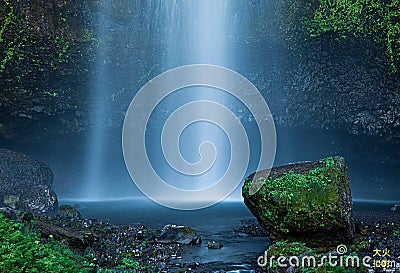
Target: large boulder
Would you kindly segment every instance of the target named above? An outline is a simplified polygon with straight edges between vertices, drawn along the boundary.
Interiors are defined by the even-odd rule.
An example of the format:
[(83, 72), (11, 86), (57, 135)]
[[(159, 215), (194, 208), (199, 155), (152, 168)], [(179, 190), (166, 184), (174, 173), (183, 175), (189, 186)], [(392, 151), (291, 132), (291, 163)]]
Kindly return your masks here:
[(35, 214), (41, 214), (50, 213), (56, 210), (58, 206), (57, 196), (51, 188), (53, 178), (53, 174), (50, 168), (45, 163), (34, 160), (23, 154), (4, 149), (0, 149), (0, 206), (10, 206), (14, 208), (29, 211)]
[[(354, 224), (352, 212), (352, 201), (345, 161), (342, 157), (330, 157), (314, 162), (305, 162), (290, 164), (254, 173), (246, 179), (242, 191), (245, 203), (273, 240), (285, 240), (306, 242), (309, 246), (330, 246), (350, 242), (354, 236)], [(260, 189), (254, 193), (253, 189)]]

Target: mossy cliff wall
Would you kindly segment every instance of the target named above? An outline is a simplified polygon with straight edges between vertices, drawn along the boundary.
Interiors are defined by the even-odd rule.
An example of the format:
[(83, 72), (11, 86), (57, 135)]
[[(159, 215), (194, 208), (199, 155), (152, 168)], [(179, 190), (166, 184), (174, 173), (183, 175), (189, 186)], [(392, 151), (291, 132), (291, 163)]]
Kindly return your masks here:
[[(274, 12), (267, 20), (259, 23), (259, 27), (255, 30), (261, 41), (257, 46), (266, 52), (269, 48), (261, 44), (274, 43), (274, 48), (280, 48), (279, 57), (274, 59), (270, 57), (260, 58), (257, 70), (253, 73), (256, 85), (264, 93), (278, 125), (303, 128), (309, 128), (346, 131), (351, 134), (375, 138), (383, 142), (400, 143), (400, 5), (398, 0), (383, 1), (295, 0), (275, 1)], [(261, 66), (268, 67), (264, 73), (259, 71)], [(248, 61), (254, 63), (254, 59)]]
[(46, 130), (50, 127), (64, 132), (80, 130), (79, 122), (74, 122), (75, 113), (82, 107), (80, 99), (85, 98), (85, 94), (82, 90), (89, 76), (90, 63), (93, 58), (93, 50), (96, 45), (96, 40), (84, 15), (84, 1), (62, 1), (58, 0), (44, 1), (0, 0), (0, 8), (0, 105), (0, 135), (11, 138), (37, 130)]
[[(379, 142), (400, 144), (400, 46), (400, 29), (399, 0), (380, 1), (376, 0), (341, 1), (337, 0), (279, 0), (275, 1), (248, 1), (247, 5), (272, 5), (262, 17), (247, 18), (252, 26), (248, 31), (239, 31), (232, 39), (233, 46), (243, 49), (238, 70), (252, 81), (263, 94), (274, 116), (276, 124), (280, 126), (340, 131), (375, 139)], [(90, 77), (97, 76), (91, 70), (97, 46), (102, 43), (95, 34), (96, 22), (90, 17), (106, 4), (107, 19), (137, 37), (127, 42), (110, 30), (108, 40), (112, 46), (108, 53), (106, 67), (122, 77), (109, 90), (110, 101), (117, 120), (110, 121), (116, 126), (121, 125), (124, 112), (138, 88), (169, 65), (161, 62), (165, 40), (153, 38), (151, 30), (153, 20), (147, 13), (153, 10), (143, 8), (150, 2), (121, 0), (110, 2), (100, 0), (48, 1), (0, 0), (0, 136), (13, 140), (26, 137), (30, 142), (34, 136), (47, 138), (52, 134), (66, 135), (87, 130), (90, 126), (88, 104)]]

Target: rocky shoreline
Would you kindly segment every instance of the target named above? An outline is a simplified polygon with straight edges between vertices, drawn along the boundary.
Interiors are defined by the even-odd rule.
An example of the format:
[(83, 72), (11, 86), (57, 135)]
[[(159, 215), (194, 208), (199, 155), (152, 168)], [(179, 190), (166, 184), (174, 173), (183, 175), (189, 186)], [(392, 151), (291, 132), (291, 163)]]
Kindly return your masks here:
[[(117, 269), (125, 259), (130, 259), (139, 263), (146, 270), (137, 272), (161, 272), (165, 273), (172, 272), (255, 272), (266, 272), (257, 263), (256, 259), (243, 264), (232, 264), (221, 262), (202, 263), (198, 262), (182, 262), (182, 257), (189, 248), (204, 247), (198, 245), (200, 238), (194, 230), (185, 226), (181, 234), (171, 232), (168, 238), (173, 238), (177, 241), (181, 238), (193, 237), (197, 240), (188, 240), (179, 242), (161, 240), (162, 235), (165, 229), (157, 230), (139, 224), (133, 225), (116, 225), (93, 219), (83, 219), (75, 208), (68, 206), (62, 206), (56, 216), (33, 216), (28, 213), (21, 213), (8, 208), (3, 208), (2, 212), (7, 218), (22, 222), (27, 229), (40, 235), (41, 243), (46, 243), (55, 240), (66, 246), (76, 253), (85, 257), (89, 260), (93, 270)], [(356, 239), (354, 245), (348, 246), (348, 251), (354, 251), (361, 255), (372, 255), (375, 249), (390, 249), (390, 258), (400, 264), (400, 213), (355, 213), (356, 225)], [(232, 231), (237, 237), (258, 237), (262, 240), (267, 240), (266, 234), (255, 219), (253, 220), (242, 220), (241, 225)], [(383, 272), (378, 269), (369, 272)], [(129, 272), (121, 269), (119, 272)], [(285, 272), (283, 271), (268, 271), (272, 272)]]
[[(186, 248), (199, 247), (201, 239), (194, 230), (189, 227), (166, 225), (162, 230), (156, 230), (140, 224), (132, 225), (117, 225), (93, 219), (83, 219), (77, 209), (64, 205), (59, 210), (56, 216), (35, 216), (8, 208), (1, 208), (2, 212), (7, 218), (21, 222), (31, 231), (40, 235), (42, 244), (55, 240), (66, 246), (78, 254), (88, 258), (93, 268), (98, 269), (117, 269), (124, 257), (138, 262), (142, 268), (147, 270), (138, 272), (230, 272), (255, 272), (256, 264), (246, 264), (234, 265), (221, 262), (214, 262), (203, 264), (199, 262), (181, 262), (182, 256)], [(251, 223), (246, 221), (244, 225), (233, 231), (238, 236), (265, 236), (256, 222)], [(179, 232), (173, 230), (174, 227), (181, 228)], [(123, 270), (119, 272), (130, 272)], [(167, 229), (173, 227), (171, 231)]]
[[(271, 189), (260, 190), (253, 198), (252, 204), (245, 193), (245, 203), (257, 218), (243, 218), (235, 216), (236, 224), (225, 226), (225, 221), (219, 222), (223, 229), (218, 230), (218, 235), (213, 233), (216, 223), (204, 226), (202, 232), (207, 231), (203, 239), (197, 231), (188, 226), (175, 225), (174, 221), (180, 221), (174, 215), (163, 219), (157, 229), (141, 224), (116, 224), (112, 219), (108, 222), (97, 219), (83, 217), (79, 211), (79, 205), (74, 206), (66, 205), (58, 206), (56, 194), (50, 195), (53, 173), (46, 164), (31, 159), (24, 155), (6, 150), (0, 148), (0, 156), (4, 159), (0, 165), (0, 181), (3, 181), (1, 212), (7, 218), (17, 223), (8, 233), (0, 228), (2, 244), (7, 245), (6, 239), (16, 228), (21, 229), (22, 235), (34, 234), (33, 244), (65, 246), (79, 257), (86, 271), (81, 272), (158, 272), (162, 273), (177, 272), (238, 272), (242, 273), (269, 272), (287, 272), (277, 268), (273, 269), (260, 267), (257, 263), (257, 257), (265, 250), (279, 250), (290, 254), (294, 245), (297, 255), (335, 253), (337, 246), (345, 243), (347, 247), (347, 254), (355, 253), (361, 257), (376, 254), (376, 250), (389, 250), (387, 258), (400, 267), (400, 204), (395, 204), (385, 212), (379, 213), (369, 209), (365, 212), (358, 211), (351, 198), (343, 160), (339, 158), (330, 158), (312, 163), (308, 162), (293, 164), (273, 169), (271, 177), (277, 181), (281, 172), (284, 179), (273, 189), (281, 189), (282, 192), (272, 191), (278, 200), (284, 200), (293, 194), (293, 182), (298, 186), (296, 196), (303, 197), (304, 201), (298, 204), (301, 208), (310, 203), (313, 209), (304, 217), (298, 218), (299, 213), (291, 213), (292, 218), (282, 217), (282, 213), (300, 207), (289, 207), (290, 202), (286, 202), (275, 210), (271, 210), (270, 205), (277, 205), (267, 198)], [(338, 163), (341, 168), (340, 176), (328, 176), (333, 186), (332, 177), (342, 179), (337, 192), (346, 198), (332, 210), (333, 199), (317, 193), (316, 185), (325, 185), (323, 173), (334, 174)], [(345, 241), (343, 235), (339, 232), (343, 226), (339, 223), (340, 217), (335, 214), (346, 211), (351, 223), (347, 228), (351, 233), (351, 240)], [(203, 257), (215, 255), (214, 259), (192, 259), (191, 252), (201, 253), (203, 247), (215, 253), (202, 253)], [(305, 184), (306, 193), (300, 192), (299, 182), (315, 181), (316, 174), (320, 180), (313, 184)], [(228, 255), (232, 255), (236, 248), (241, 248), (234, 255), (246, 255), (236, 263), (237, 259), (227, 259)], [(281, 224), (285, 221), (292, 232), (290, 238), (283, 236), (289, 231)], [(49, 190), (28, 194), (32, 188), (44, 188)], [(262, 242), (257, 250), (247, 249), (243, 244), (254, 246)], [(332, 219), (321, 222), (319, 216), (327, 217), (333, 213)], [(0, 243), (0, 251), (14, 251), (15, 247), (3, 249)], [(215, 217), (207, 220), (202, 218), (201, 225), (210, 221), (215, 221)], [(13, 178), (16, 173), (22, 179), (17, 183)], [(315, 214), (317, 207), (324, 209), (323, 213)], [(262, 200), (267, 209), (259, 211)], [(335, 241), (327, 240), (328, 230)], [(298, 170), (298, 174), (288, 172), (288, 168)], [(270, 212), (269, 218), (264, 219), (265, 211)], [(317, 228), (307, 228), (312, 221)], [(384, 272), (379, 268), (375, 268), (373, 272)], [(358, 271), (350, 272), (367, 272), (364, 267)], [(141, 215), (134, 220), (144, 221)], [(0, 269), (2, 264), (7, 259), (0, 259)], [(335, 229), (328, 229), (334, 225), (339, 227)], [(231, 206), (227, 211), (221, 213), (232, 212)], [(208, 217), (208, 213), (204, 214), (200, 217)], [(296, 267), (293, 272), (300, 272)]]

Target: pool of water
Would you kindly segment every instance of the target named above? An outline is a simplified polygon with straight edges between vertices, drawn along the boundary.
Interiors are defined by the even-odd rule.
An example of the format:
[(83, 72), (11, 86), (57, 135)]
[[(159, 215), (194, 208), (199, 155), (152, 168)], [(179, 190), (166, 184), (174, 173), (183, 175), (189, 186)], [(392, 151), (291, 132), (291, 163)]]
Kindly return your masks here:
[[(268, 246), (269, 242), (268, 237), (248, 237), (244, 234), (239, 235), (234, 230), (243, 225), (243, 221), (254, 220), (256, 219), (242, 202), (223, 202), (205, 209), (190, 211), (183, 211), (166, 208), (152, 202), (144, 198), (134, 198), (136, 199), (116, 200), (93, 202), (87, 202), (68, 200), (62, 200), (61, 203), (78, 205), (80, 211), (85, 218), (94, 218), (116, 224), (143, 224), (156, 229), (160, 229), (167, 224), (187, 225), (196, 230), (202, 238), (203, 242), (201, 245), (186, 247), (184, 253), (178, 262), (197, 262), (201, 263), (218, 262), (237, 264), (255, 263), (257, 257), (261, 255)], [(391, 213), (390, 209), (393, 205), (392, 201), (385, 202), (370, 200), (355, 200), (353, 207), (354, 211), (359, 213), (368, 212)], [(223, 244), (223, 249), (207, 249), (207, 242), (212, 240), (218, 241)]]

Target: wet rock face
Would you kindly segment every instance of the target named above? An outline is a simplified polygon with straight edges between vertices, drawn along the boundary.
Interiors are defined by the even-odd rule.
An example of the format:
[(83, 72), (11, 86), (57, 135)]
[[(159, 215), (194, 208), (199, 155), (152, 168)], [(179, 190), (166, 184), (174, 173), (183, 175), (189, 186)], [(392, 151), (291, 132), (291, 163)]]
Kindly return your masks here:
[[(293, 71), (289, 86), (287, 114), (283, 123), (300, 126), (304, 125), (309, 127), (323, 129), (343, 129), (353, 135), (367, 136), (379, 138), (383, 142), (395, 143), (399, 144), (400, 140), (400, 97), (398, 92), (400, 84), (399, 76), (390, 74), (382, 68), (372, 63), (363, 62), (359, 59), (354, 60), (354, 56), (343, 48), (327, 52), (332, 58), (316, 58), (312, 56), (299, 64), (297, 71)], [(322, 51), (318, 56), (323, 55)]]
[(190, 227), (175, 225), (167, 224), (161, 231), (161, 233), (157, 241), (157, 242), (165, 244), (180, 243), (178, 244), (190, 245), (199, 244), (202, 242), (200, 236), (192, 229)]
[[(265, 25), (270, 23), (272, 27), (266, 28), (262, 33), (268, 39), (262, 40), (250, 49), (261, 48), (256, 58), (249, 59), (248, 66), (252, 71), (247, 77), (255, 84), (267, 101), (274, 118), (275, 124), (281, 126), (297, 128), (308, 128), (328, 130), (338, 130), (354, 135), (378, 139), (382, 142), (400, 144), (400, 73), (390, 73), (388, 56), (384, 48), (377, 46), (372, 40), (355, 38), (338, 39), (336, 31), (319, 37), (311, 37), (304, 27), (302, 17), (311, 15), (306, 12), (297, 14), (291, 12), (287, 1), (276, 3), (275, 17), (265, 18)], [(286, 31), (276, 31), (276, 26), (268, 20), (281, 24)], [(271, 49), (267, 49), (267, 44), (272, 44)], [(268, 54), (274, 55), (272, 59)], [(299, 1), (290, 1), (294, 3)]]
[(109, 16), (121, 23), (125, 23), (132, 19), (139, 11), (140, 5), (138, 1), (122, 0), (111, 1), (101, 0), (89, 0), (87, 2), (92, 10), (99, 12), (99, 11), (104, 12)]
[[(125, 0), (112, 1), (100, 0), (78, 1), (41, 1), (11, 0), (0, 7), (0, 17), (12, 22), (3, 30), (2, 59), (9, 54), (12, 58), (5, 63), (4, 69), (0, 69), (0, 84), (4, 91), (0, 99), (0, 136), (12, 140), (22, 140), (27, 142), (49, 137), (49, 132), (54, 137), (85, 132), (92, 124), (90, 117), (90, 101), (85, 99), (90, 88), (91, 68), (96, 58), (94, 53), (98, 45), (94, 24), (90, 18), (90, 11), (97, 13), (102, 6), (108, 18), (123, 25), (139, 16), (143, 3)], [(392, 75), (387, 73), (384, 59), (377, 61), (381, 55), (387, 55), (381, 50), (367, 47), (364, 42), (338, 43), (330, 36), (308, 39), (297, 37), (299, 43), (287, 43), (293, 38), (276, 31), (277, 27), (264, 27), (270, 24), (280, 23), (279, 29), (286, 29), (287, 2), (283, 1), (277, 15), (283, 22), (267, 16), (262, 28), (271, 30), (266, 37), (239, 36), (234, 39), (248, 43), (249, 39), (260, 41), (249, 43), (251, 50), (258, 47), (262, 50), (249, 55), (255, 56), (247, 61), (243, 60), (243, 70), (255, 70), (246, 72), (247, 76), (261, 91), (271, 108), (276, 124), (287, 127), (300, 127), (317, 129), (342, 130), (350, 134), (376, 138), (383, 142), (400, 144), (400, 80), (399, 73)], [(152, 65), (142, 67), (141, 63), (148, 63), (148, 60), (139, 60), (135, 45), (115, 42), (112, 47), (107, 65), (119, 70), (121, 65), (137, 70), (147, 74)], [(117, 100), (110, 103), (115, 110), (111, 118), (104, 123), (111, 127), (120, 127), (131, 93), (117, 95)], [(116, 90), (124, 90), (136, 83), (136, 79), (129, 84), (112, 86)], [(148, 47), (145, 41), (148, 32), (144, 32), (142, 42)], [(135, 56), (135, 60), (127, 59), (127, 55)], [(280, 48), (269, 52), (266, 48)], [(118, 53), (129, 50), (129, 54)], [(130, 74), (124, 77), (127, 82)], [(108, 36), (113, 39), (119, 40), (113, 36)], [(275, 57), (269, 58), (269, 53)]]
[(3, 26), (2, 35), (0, 39), (0, 58), (2, 62), (0, 69), (0, 84), (4, 92), (0, 98), (0, 137), (11, 139), (19, 139), (43, 137), (40, 131), (48, 133), (60, 131), (64, 132), (79, 131), (82, 126), (77, 119), (83, 108), (80, 103), (82, 92), (88, 82), (89, 68), (93, 58), (92, 51), (94, 47), (93, 32), (84, 14), (86, 4), (81, 0), (63, 1), (59, 0), (43, 1), (10, 0), (0, 2), (0, 22)]
[(26, 210), (36, 214), (41, 214), (53, 212), (57, 208), (58, 204), (57, 197), (54, 191), (52, 191), (51, 187), (53, 179), (53, 173), (47, 165), (41, 162), (33, 160), (26, 155), (4, 149), (0, 149), (0, 201), (2, 205), (8, 205), (12, 202), (12, 207), (19, 209)]
[[(354, 236), (354, 222), (352, 214), (352, 202), (346, 165), (342, 157), (331, 157), (314, 162), (305, 162), (290, 164), (272, 169), (268, 177), (268, 170), (250, 175), (246, 180), (242, 190), (245, 204), (257, 218), (272, 240), (290, 240), (304, 242), (311, 246), (334, 246), (339, 244), (351, 242)], [(260, 189), (254, 194), (249, 194), (254, 184), (260, 185)]]
[(50, 186), (46, 185), (38, 185), (30, 188), (29, 192), (23, 200), (22, 205), (26, 204), (25, 206), (29, 209), (27, 210), (38, 214), (44, 214), (52, 212), (56, 209), (58, 205), (58, 201), (56, 193), (52, 190)]

